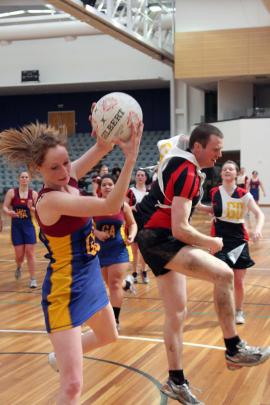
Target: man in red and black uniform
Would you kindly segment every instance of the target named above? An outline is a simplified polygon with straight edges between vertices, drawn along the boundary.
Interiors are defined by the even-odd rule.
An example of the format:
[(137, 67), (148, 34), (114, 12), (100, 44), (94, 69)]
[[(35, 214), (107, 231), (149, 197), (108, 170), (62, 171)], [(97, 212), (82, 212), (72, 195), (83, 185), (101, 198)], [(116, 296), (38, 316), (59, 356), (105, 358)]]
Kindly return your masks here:
[(161, 163), (158, 172), (158, 180), (153, 185), (149, 193), (136, 207), (136, 219), (140, 230), (137, 237), (140, 250), (145, 260), (157, 278), (157, 282), (160, 294), (163, 301), (165, 312), (164, 337), (169, 368), (169, 378), (167, 382), (162, 388), (162, 392), (184, 404), (195, 404), (204, 405), (192, 393), (183, 372), (182, 347), (183, 343), (183, 329), (186, 310), (186, 275), (214, 283), (214, 298), (220, 325), (223, 333), (226, 349), (226, 361), (229, 369), (233, 369), (260, 364), (270, 357), (270, 348), (262, 349), (248, 346), (241, 340), (237, 334), (234, 321), (233, 272), (225, 263), (213, 256), (217, 252), (221, 250), (223, 245), (222, 238), (207, 236), (197, 230), (190, 224), (189, 219), (193, 209), (200, 200), (202, 182), (204, 176), (199, 169), (212, 167), (220, 156), (223, 145), (223, 136), (219, 129), (209, 124), (202, 124), (194, 129), (190, 137), (189, 151), (184, 151), (178, 148), (172, 148)]

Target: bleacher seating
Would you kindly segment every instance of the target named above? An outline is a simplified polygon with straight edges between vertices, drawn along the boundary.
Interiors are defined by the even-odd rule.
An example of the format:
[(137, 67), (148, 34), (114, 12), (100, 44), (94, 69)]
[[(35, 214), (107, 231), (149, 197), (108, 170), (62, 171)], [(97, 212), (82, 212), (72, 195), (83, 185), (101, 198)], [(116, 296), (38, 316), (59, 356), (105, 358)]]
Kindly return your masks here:
[[(155, 165), (159, 159), (159, 155), (157, 146), (157, 142), (161, 139), (169, 138), (170, 136), (169, 130), (165, 131), (144, 131), (141, 143), (140, 150), (137, 161), (136, 167), (143, 167)], [(95, 140), (87, 133), (78, 133), (68, 138), (68, 148), (71, 160), (73, 161), (79, 157), (95, 143)], [(25, 168), (12, 168), (6, 164), (0, 156), (0, 198), (3, 200), (4, 195), (8, 189), (18, 185), (18, 175), (20, 171), (25, 170)], [(102, 163), (108, 165), (110, 169), (116, 166), (122, 168), (124, 161), (124, 157), (121, 151), (117, 146), (102, 160)], [(41, 187), (43, 183), (38, 179), (32, 179), (31, 187), (38, 191)]]

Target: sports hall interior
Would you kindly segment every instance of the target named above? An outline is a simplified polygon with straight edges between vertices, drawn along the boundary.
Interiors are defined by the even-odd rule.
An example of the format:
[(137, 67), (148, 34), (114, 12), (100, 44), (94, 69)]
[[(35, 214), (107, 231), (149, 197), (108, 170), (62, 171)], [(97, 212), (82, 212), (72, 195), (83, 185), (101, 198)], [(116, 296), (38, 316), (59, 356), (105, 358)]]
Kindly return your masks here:
[[(57, 0), (0, 0), (0, 131), (10, 127), (19, 127), (34, 121), (46, 122), (68, 131), (68, 150), (73, 161), (94, 143), (88, 119), (91, 104), (108, 92), (123, 91), (133, 96), (141, 105), (144, 116), (144, 133), (136, 167), (154, 166), (159, 158), (156, 142), (180, 133), (189, 134), (196, 124), (207, 122), (217, 126), (224, 134), (224, 151), (216, 169), (207, 172), (206, 193), (217, 179), (222, 162), (232, 159), (245, 168), (248, 176), (256, 169), (267, 193), (259, 199), (266, 218), (262, 240), (249, 246), (256, 265), (247, 272), (245, 305), (248, 322), (238, 327), (242, 337), (254, 345), (270, 345), (270, 307), (269, 300), (270, 278), (270, 178), (269, 174), (270, 80), (270, 0), (162, 0), (109, 0), (105, 1)], [(158, 391), (168, 374), (162, 333), (164, 314), (154, 277), (150, 271), (150, 284), (138, 283), (136, 296), (126, 293), (121, 316), (121, 332), (117, 342), (84, 356), (84, 387), (81, 403), (85, 405), (163, 405), (176, 403)], [(14, 254), (10, 239), (10, 220), (2, 214), (4, 226), (0, 236), (0, 342), (0, 405), (52, 405), (58, 385), (58, 376), (48, 366), (47, 355), (52, 349), (45, 331), (41, 305), (41, 286), (47, 263), (41, 243), (37, 245), (37, 275), (39, 287), (35, 290), (28, 289), (26, 270), (20, 282), (14, 279)], [(212, 284), (188, 278), (188, 312), (184, 332), (184, 370), (193, 385), (202, 391), (197, 395), (208, 405), (270, 405), (270, 368), (268, 363), (255, 368), (232, 372), (226, 369), (222, 336), (214, 309)], [(13, 169), (0, 157), (0, 202), (9, 188), (16, 186), (19, 169)], [(195, 212), (192, 224), (209, 235), (211, 219)], [(116, 147), (102, 162), (112, 168), (123, 164), (122, 154)], [(42, 186), (39, 178), (34, 178), (31, 184), (36, 191)], [(86, 180), (86, 191), (91, 193), (91, 173)], [(251, 215), (247, 222), (248, 229), (252, 229), (255, 220)]]

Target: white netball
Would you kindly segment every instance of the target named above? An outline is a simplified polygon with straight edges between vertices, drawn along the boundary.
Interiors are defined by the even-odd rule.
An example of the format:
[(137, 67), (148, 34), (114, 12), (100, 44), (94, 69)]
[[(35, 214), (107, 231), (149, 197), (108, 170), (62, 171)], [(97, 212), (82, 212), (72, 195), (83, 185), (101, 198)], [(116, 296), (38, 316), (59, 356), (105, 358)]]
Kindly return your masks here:
[(137, 126), (143, 117), (141, 108), (137, 101), (128, 94), (120, 92), (113, 92), (104, 96), (97, 102), (92, 114), (92, 126), (97, 136), (102, 137), (107, 142), (113, 142), (114, 139), (119, 138), (122, 140), (126, 141), (130, 138), (131, 132), (129, 125), (132, 121)]

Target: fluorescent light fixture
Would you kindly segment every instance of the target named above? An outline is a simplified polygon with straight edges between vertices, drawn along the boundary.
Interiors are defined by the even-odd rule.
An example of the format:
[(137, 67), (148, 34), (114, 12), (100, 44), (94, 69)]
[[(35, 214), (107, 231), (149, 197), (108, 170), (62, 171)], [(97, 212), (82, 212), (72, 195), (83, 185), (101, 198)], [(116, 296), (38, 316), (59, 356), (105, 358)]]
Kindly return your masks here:
[(161, 6), (157, 4), (151, 4), (153, 5), (149, 5), (149, 7), (148, 7), (151, 12), (158, 12), (162, 10)]
[(0, 13), (0, 18), (8, 17), (17, 15), (21, 15), (25, 13), (25, 11), (23, 10), (17, 10), (17, 11), (2, 13)]
[(77, 38), (77, 36), (72, 35), (68, 35), (64, 37), (65, 41), (67, 42), (71, 42), (76, 40)]
[(36, 9), (37, 10), (33, 9), (29, 9), (31, 10), (27, 10), (27, 13), (32, 14), (50, 14), (54, 13), (54, 10), (47, 10), (41, 9), (43, 10), (39, 9), (40, 10)]
[(51, 4), (45, 4), (45, 8), (46, 6), (47, 8), (55, 11), (54, 5), (53, 7)]

